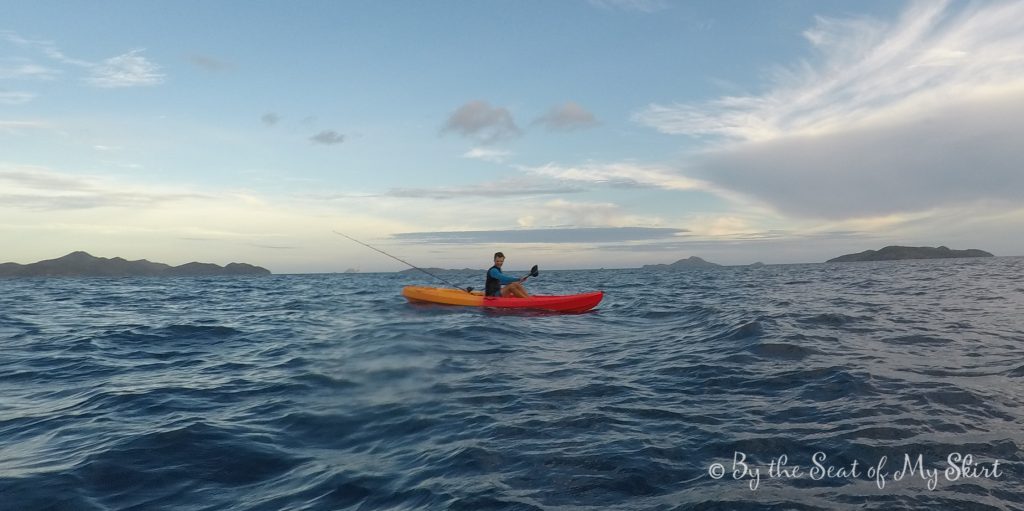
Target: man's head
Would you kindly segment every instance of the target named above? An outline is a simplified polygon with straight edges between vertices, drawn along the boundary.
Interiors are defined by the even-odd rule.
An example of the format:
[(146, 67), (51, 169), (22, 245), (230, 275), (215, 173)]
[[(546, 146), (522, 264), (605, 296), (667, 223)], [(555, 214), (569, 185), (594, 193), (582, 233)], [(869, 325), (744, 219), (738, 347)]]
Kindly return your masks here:
[(505, 257), (503, 253), (501, 252), (496, 252), (494, 255), (494, 262), (496, 266), (501, 267), (504, 261)]

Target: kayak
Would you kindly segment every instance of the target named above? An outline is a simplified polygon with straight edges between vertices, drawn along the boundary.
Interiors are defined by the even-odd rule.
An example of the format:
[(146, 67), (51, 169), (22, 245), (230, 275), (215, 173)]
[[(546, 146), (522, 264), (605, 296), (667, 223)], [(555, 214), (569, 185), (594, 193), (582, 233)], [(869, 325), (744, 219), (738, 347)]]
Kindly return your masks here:
[(530, 309), (574, 313), (587, 311), (596, 306), (603, 299), (603, 292), (599, 291), (572, 295), (536, 295), (525, 298), (506, 297), (485, 297), (481, 291), (468, 292), (456, 289), (413, 286), (405, 286), (402, 291), (403, 296), (413, 303), (425, 303), (464, 306), (502, 308), (515, 309)]

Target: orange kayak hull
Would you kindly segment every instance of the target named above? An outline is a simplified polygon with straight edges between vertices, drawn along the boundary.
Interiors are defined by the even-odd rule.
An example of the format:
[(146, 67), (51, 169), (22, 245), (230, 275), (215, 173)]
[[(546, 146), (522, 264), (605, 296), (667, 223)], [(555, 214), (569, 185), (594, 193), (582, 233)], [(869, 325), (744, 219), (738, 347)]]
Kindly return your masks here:
[(524, 298), (485, 297), (479, 292), (469, 293), (463, 290), (416, 286), (406, 286), (402, 291), (402, 295), (412, 303), (427, 303), (460, 306), (517, 309), (529, 309), (562, 312), (584, 312), (597, 306), (603, 298), (603, 292), (599, 291), (570, 295), (537, 295)]

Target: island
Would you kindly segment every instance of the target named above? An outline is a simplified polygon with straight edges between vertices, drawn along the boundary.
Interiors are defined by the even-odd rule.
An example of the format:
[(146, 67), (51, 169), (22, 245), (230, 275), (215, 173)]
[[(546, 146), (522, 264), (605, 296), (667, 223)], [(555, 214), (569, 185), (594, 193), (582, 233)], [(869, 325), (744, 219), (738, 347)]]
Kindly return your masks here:
[(888, 246), (878, 250), (868, 250), (854, 254), (849, 254), (828, 260), (827, 263), (850, 262), (883, 261), (889, 261), (919, 259), (971, 258), (986, 257), (995, 257), (990, 253), (979, 249), (953, 250), (945, 246), (930, 247)]
[(119, 257), (109, 258), (96, 257), (82, 251), (77, 251), (59, 258), (29, 264), (5, 263), (0, 265), (0, 277), (137, 277), (141, 276), (178, 277), (217, 276), (254, 276), (271, 275), (270, 271), (264, 268), (243, 263), (231, 263), (223, 267), (216, 264), (193, 262), (177, 266), (143, 260), (129, 261)]
[(707, 261), (699, 257), (692, 256), (688, 258), (677, 260), (676, 262), (669, 264), (644, 265), (641, 269), (644, 270), (680, 270), (697, 269), (720, 268), (721, 265)]

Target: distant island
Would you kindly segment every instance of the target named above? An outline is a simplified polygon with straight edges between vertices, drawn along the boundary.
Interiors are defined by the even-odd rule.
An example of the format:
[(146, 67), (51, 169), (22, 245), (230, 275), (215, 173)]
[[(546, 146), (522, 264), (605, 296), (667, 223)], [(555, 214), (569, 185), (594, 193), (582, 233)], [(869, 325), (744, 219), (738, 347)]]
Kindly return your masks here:
[(231, 263), (224, 267), (210, 263), (193, 262), (177, 266), (151, 262), (147, 260), (128, 261), (120, 257), (110, 258), (95, 257), (83, 251), (76, 251), (60, 258), (28, 264), (6, 263), (0, 264), (0, 277), (124, 277), (147, 276), (173, 277), (184, 276), (216, 276), (271, 275), (270, 271), (264, 268), (243, 263)]
[(721, 265), (707, 261), (699, 257), (692, 256), (688, 258), (677, 260), (676, 262), (669, 264), (664, 264), (646, 265), (642, 266), (641, 270), (674, 270), (689, 269), (712, 268), (720, 268)]
[(959, 258), (995, 257), (990, 253), (978, 249), (958, 250), (952, 250), (945, 246), (933, 247), (888, 246), (878, 250), (867, 250), (859, 253), (845, 255), (828, 260), (827, 263), (842, 262), (891, 261), (900, 260), (923, 259)]

